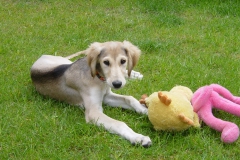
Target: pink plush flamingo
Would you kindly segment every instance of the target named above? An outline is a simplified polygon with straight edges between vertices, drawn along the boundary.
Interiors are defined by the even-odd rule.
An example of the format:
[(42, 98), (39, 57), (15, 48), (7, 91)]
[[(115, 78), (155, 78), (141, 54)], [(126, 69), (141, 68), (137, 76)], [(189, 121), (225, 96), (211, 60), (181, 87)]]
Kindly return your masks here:
[(222, 132), (221, 136), (221, 140), (225, 143), (231, 143), (237, 140), (239, 136), (239, 129), (237, 125), (231, 122), (225, 121), (215, 117), (212, 113), (212, 108), (220, 109), (237, 116), (240, 116), (240, 97), (233, 96), (230, 92), (230, 91), (223, 87), (217, 84), (213, 84), (211, 85), (202, 87), (197, 90), (194, 94), (192, 98), (192, 104), (196, 113), (198, 113), (200, 119), (209, 126), (214, 129), (220, 132)]

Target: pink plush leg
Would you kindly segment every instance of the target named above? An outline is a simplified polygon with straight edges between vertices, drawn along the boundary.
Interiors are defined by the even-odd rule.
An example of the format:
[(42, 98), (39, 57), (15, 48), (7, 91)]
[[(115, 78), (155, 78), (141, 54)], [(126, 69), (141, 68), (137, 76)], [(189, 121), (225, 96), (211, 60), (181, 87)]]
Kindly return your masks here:
[[(214, 129), (220, 132), (222, 132), (221, 136), (221, 140), (225, 143), (231, 143), (237, 140), (239, 136), (239, 130), (238, 126), (233, 123), (225, 121), (224, 121), (213, 116), (212, 111), (210, 106), (204, 106), (205, 109), (199, 111), (198, 114), (201, 119), (209, 126)], [(210, 105), (212, 104), (207, 104)]]
[(238, 139), (239, 135), (239, 129), (237, 125), (233, 123), (229, 122), (226, 122), (226, 124), (222, 132), (221, 136), (221, 140), (225, 143), (232, 143)]
[(223, 87), (217, 84), (213, 84), (209, 86), (212, 87), (213, 90), (225, 98), (235, 103), (240, 104), (240, 97), (239, 97), (232, 95), (232, 93), (230, 91)]
[(240, 105), (233, 102), (224, 98), (217, 93), (215, 92), (213, 92), (211, 97), (214, 108), (215, 108), (226, 111), (227, 112), (237, 116), (240, 116)]

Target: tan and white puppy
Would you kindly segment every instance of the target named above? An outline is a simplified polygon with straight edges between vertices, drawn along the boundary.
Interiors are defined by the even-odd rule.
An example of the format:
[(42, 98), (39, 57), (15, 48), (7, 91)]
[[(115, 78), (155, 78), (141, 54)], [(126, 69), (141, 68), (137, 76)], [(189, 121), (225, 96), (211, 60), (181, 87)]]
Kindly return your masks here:
[[(127, 41), (122, 42), (110, 42), (100, 43), (96, 42), (90, 45), (90, 47), (85, 51), (86, 57), (78, 59), (77, 61), (72, 62), (66, 58), (57, 56), (43, 55), (35, 62), (31, 68), (31, 77), (37, 91), (42, 94), (58, 100), (65, 101), (70, 104), (77, 105), (85, 108), (85, 118), (87, 122), (93, 123), (99, 126), (104, 126), (108, 131), (119, 135), (128, 140), (133, 144), (140, 144), (145, 147), (149, 147), (151, 145), (151, 141), (149, 137), (136, 133), (123, 122), (111, 118), (103, 113), (102, 103), (112, 106), (135, 110), (137, 113), (147, 114), (147, 109), (140, 104), (134, 97), (116, 94), (111, 91), (111, 88), (116, 89), (122, 88), (126, 83), (126, 77), (134, 74), (131, 74), (133, 67), (137, 64), (141, 51), (135, 46)], [(132, 71), (136, 74), (139, 75), (139, 73)]]

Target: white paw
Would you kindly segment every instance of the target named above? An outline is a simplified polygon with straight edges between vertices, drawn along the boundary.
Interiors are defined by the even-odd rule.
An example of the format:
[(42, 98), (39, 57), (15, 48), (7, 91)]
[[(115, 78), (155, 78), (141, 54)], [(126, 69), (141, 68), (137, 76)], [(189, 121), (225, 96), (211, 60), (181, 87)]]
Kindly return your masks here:
[(148, 115), (148, 109), (146, 108), (142, 108), (140, 112), (139, 113), (143, 114)]
[(134, 145), (139, 144), (146, 148), (151, 146), (152, 144), (151, 140), (148, 136), (144, 136), (140, 134), (139, 133), (131, 143)]
[[(139, 72), (137, 72), (133, 70), (132, 69), (130, 77), (128, 78), (133, 79), (137, 79), (141, 80), (143, 77), (143, 75)], [(128, 72), (126, 69), (126, 74)]]
[(146, 114), (147, 116), (148, 112), (148, 109), (139, 103), (136, 108), (137, 109), (135, 109), (137, 113)]

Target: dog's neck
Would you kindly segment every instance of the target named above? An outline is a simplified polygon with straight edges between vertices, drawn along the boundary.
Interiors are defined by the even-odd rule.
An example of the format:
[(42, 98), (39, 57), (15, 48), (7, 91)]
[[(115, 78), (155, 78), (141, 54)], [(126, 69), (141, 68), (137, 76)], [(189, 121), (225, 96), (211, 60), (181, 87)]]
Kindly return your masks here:
[(105, 77), (103, 76), (98, 72), (97, 71), (96, 76), (102, 81), (106, 81)]
[(96, 67), (96, 76), (102, 81), (106, 81), (106, 79), (102, 71), (100, 64), (98, 63)]

